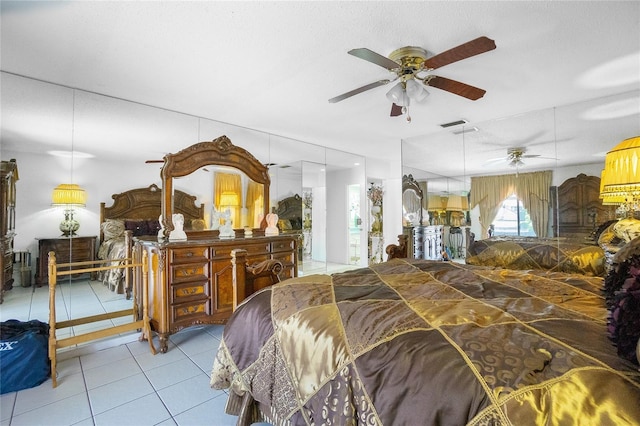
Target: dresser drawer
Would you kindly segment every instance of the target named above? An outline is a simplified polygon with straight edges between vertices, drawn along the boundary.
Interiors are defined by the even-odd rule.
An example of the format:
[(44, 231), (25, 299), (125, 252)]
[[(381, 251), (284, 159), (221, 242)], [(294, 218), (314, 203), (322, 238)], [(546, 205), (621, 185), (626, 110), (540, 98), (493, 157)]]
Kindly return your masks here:
[(210, 305), (211, 307), (210, 299), (204, 299), (200, 300), (196, 300), (189, 302), (177, 304), (173, 304), (170, 309), (172, 326), (171, 327), (173, 332), (177, 331), (185, 327), (198, 322), (197, 318), (212, 314), (211, 313)]
[(208, 259), (208, 254), (209, 252), (208, 247), (205, 246), (201, 247), (194, 247), (171, 249), (171, 257), (172, 263), (179, 263), (206, 262)]
[(291, 239), (292, 240), (283, 240), (271, 242), (271, 252), (276, 252), (291, 251), (295, 249), (296, 245), (295, 240)]
[(231, 258), (231, 251), (238, 248), (241, 248), (247, 251), (247, 255), (249, 256), (253, 255), (268, 254), (270, 250), (270, 245), (267, 241), (262, 243), (244, 245), (240, 246), (236, 245), (233, 245), (218, 247), (215, 246), (211, 248), (212, 252), (212, 258), (217, 259), (224, 259)]
[(196, 263), (192, 264), (171, 265), (171, 285), (185, 282), (202, 281), (207, 281), (209, 276), (209, 267), (208, 263)]
[(271, 258), (274, 259), (281, 261), (285, 266), (293, 265), (295, 261), (295, 254), (292, 252), (283, 252), (277, 253), (277, 252), (272, 254)]
[(192, 300), (197, 299), (201, 300), (210, 296), (209, 291), (209, 283), (205, 279), (205, 281), (176, 284), (171, 286), (172, 297), (171, 302), (173, 304), (178, 304)]

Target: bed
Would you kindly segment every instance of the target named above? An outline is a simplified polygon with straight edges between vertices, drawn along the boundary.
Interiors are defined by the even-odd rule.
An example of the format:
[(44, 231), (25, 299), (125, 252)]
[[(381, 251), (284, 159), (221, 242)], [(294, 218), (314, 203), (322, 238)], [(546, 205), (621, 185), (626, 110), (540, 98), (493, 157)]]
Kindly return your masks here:
[[(156, 236), (160, 228), (159, 218), (161, 210), (162, 191), (157, 185), (153, 184), (148, 187), (132, 189), (121, 193), (112, 195), (113, 202), (111, 206), (107, 206), (104, 202), (100, 204), (100, 245), (98, 251), (98, 258), (102, 260), (112, 260), (111, 265), (118, 264), (131, 257), (132, 237), (149, 235)], [(179, 190), (174, 191), (174, 212), (183, 214), (185, 221), (185, 229), (201, 229), (204, 225), (204, 205), (195, 205), (196, 197)], [(130, 297), (131, 289), (127, 287), (124, 273), (130, 269), (113, 269), (99, 274), (98, 278), (113, 291)]]
[(604, 278), (542, 270), (513, 270), (430, 260), (394, 259), (369, 267), (332, 275), (315, 275), (290, 279), (259, 291), (240, 304), (227, 323), (211, 372), (211, 387), (229, 390), (227, 412), (239, 415), (238, 425), (262, 419), (274, 424), (491, 425), (557, 424), (640, 425), (640, 374), (636, 361), (619, 356), (607, 333), (607, 308), (602, 292)]
[(278, 225), (279, 231), (283, 233), (301, 233), (303, 228), (302, 205), (302, 198), (297, 194), (278, 201), (277, 205)]
[(482, 240), (471, 241), (467, 249), (466, 264), (500, 267), (511, 269), (539, 269), (604, 277), (605, 273), (605, 251), (597, 245), (566, 238), (505, 237), (493, 237)]

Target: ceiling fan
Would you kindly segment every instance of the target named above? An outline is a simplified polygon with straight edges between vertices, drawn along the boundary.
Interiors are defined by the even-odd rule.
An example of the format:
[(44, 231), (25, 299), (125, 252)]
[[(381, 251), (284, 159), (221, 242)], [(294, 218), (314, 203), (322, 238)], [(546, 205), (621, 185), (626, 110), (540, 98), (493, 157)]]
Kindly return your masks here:
[[(335, 103), (371, 89), (399, 80), (398, 84), (393, 87), (387, 94), (387, 98), (392, 101), (391, 116), (399, 116), (406, 112), (411, 99), (422, 101), (428, 94), (424, 86), (434, 87), (475, 101), (485, 95), (485, 90), (460, 82), (431, 74), (434, 69), (492, 50), (496, 48), (495, 41), (483, 36), (431, 57), (427, 58), (428, 52), (421, 47), (409, 46), (400, 48), (392, 52), (388, 58), (366, 48), (351, 49), (348, 53), (382, 67), (395, 74), (391, 79), (382, 79), (329, 99), (329, 103)], [(411, 120), (407, 113), (407, 122)]]
[(534, 158), (541, 159), (554, 159), (556, 158), (544, 157), (538, 154), (526, 154), (527, 150), (526, 147), (513, 147), (507, 149), (507, 155), (504, 157), (500, 157), (487, 160), (485, 164), (494, 164), (500, 162), (506, 162), (510, 166), (515, 167), (517, 171), (520, 167), (525, 165), (524, 159), (530, 159)]

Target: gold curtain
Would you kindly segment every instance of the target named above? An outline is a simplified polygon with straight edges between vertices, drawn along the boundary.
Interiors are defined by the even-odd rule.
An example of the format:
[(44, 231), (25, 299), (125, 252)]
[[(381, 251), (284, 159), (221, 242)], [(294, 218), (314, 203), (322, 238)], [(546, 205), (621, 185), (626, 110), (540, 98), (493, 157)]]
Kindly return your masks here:
[(261, 214), (263, 214), (263, 206), (264, 208), (263, 197), (264, 193), (262, 184), (249, 180), (245, 202), (247, 210), (247, 225), (256, 228), (260, 227)]
[(552, 175), (551, 170), (538, 172), (491, 176), (471, 177), (471, 208), (479, 205), (480, 221), (483, 235), (487, 235), (487, 231), (495, 218), (505, 198), (513, 194), (519, 198), (530, 215), (533, 228), (538, 237), (547, 237), (549, 214), (549, 191)]
[[(234, 193), (238, 202), (241, 198), (242, 192), (241, 176), (238, 174), (215, 172), (214, 175), (214, 201), (216, 210), (221, 211), (220, 199), (223, 193)], [(240, 227), (241, 221), (240, 222), (241, 207), (239, 204), (232, 207), (232, 220), (234, 228)]]

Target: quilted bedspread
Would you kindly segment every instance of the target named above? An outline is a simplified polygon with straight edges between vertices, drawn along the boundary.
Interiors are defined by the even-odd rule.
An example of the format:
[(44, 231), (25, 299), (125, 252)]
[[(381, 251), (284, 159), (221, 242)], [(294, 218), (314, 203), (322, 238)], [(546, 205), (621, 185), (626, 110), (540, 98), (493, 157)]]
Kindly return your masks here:
[(600, 246), (559, 238), (500, 237), (494, 237), (487, 239), (474, 241), (468, 248), (466, 263), (475, 265), (492, 266), (513, 269), (541, 269), (572, 273), (577, 273), (594, 276), (605, 276), (605, 252)]
[(509, 270), (426, 260), (396, 259), (370, 267), (333, 275), (315, 275), (290, 279), (256, 293), (241, 305), (227, 323), (211, 374), (211, 386), (218, 389), (230, 388), (230, 399), (250, 392), (267, 420), (275, 424), (340, 425), (636, 425), (640, 424), (640, 373), (637, 365), (618, 357), (606, 331), (607, 312), (601, 292), (603, 278), (544, 271)]

